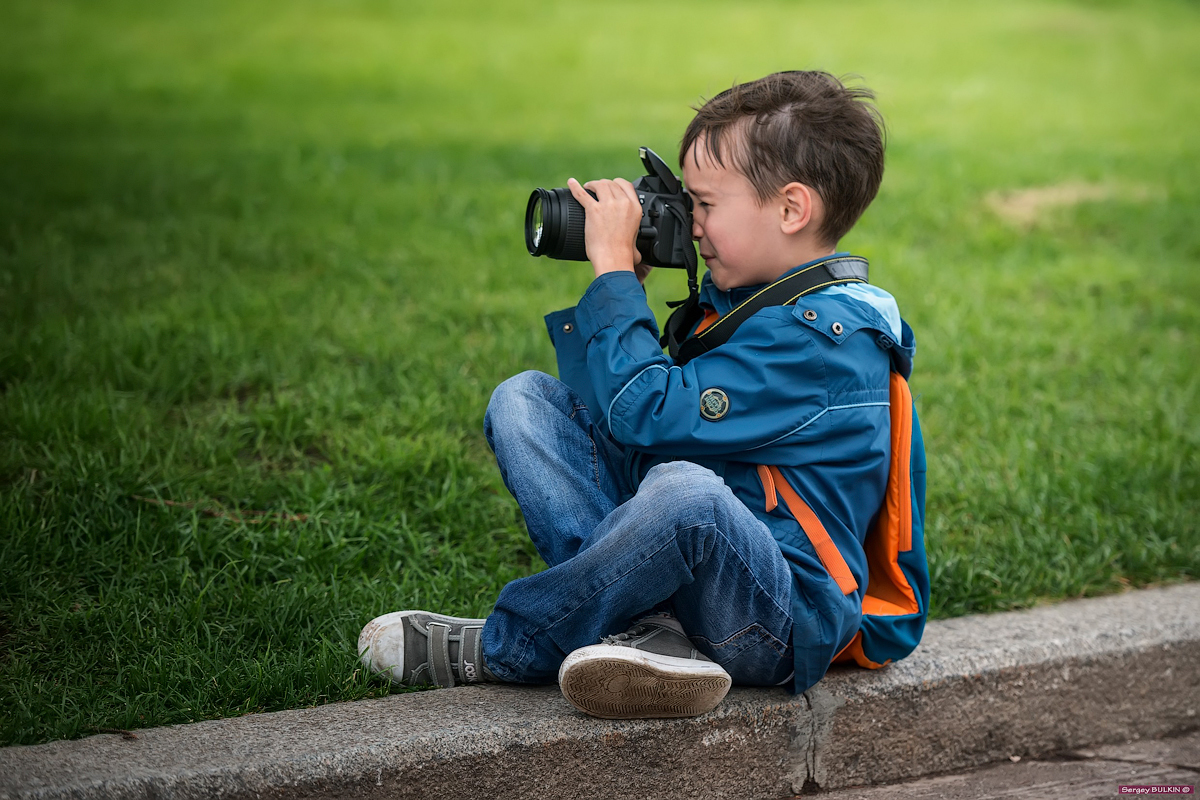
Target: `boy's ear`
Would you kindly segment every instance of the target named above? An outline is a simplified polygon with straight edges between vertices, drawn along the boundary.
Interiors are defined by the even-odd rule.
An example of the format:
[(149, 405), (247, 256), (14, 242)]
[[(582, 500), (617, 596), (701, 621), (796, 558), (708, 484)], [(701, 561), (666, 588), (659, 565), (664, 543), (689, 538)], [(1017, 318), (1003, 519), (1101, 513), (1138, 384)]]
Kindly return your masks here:
[(810, 187), (798, 182), (791, 182), (783, 187), (781, 191), (780, 220), (782, 232), (789, 235), (796, 234), (818, 221), (822, 211), (820, 196)]

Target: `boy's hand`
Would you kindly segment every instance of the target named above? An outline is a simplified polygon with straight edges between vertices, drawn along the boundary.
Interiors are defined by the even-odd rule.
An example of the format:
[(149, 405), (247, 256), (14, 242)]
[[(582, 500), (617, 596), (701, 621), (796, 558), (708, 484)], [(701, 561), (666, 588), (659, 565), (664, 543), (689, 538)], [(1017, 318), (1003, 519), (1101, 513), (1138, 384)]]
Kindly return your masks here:
[[(585, 246), (596, 276), (615, 271), (633, 271), (643, 281), (650, 268), (636, 269), (642, 259), (635, 244), (643, 210), (631, 182), (624, 179), (590, 181), (582, 187), (573, 177), (568, 182), (568, 188), (585, 209)], [(594, 199), (585, 188), (597, 194)]]

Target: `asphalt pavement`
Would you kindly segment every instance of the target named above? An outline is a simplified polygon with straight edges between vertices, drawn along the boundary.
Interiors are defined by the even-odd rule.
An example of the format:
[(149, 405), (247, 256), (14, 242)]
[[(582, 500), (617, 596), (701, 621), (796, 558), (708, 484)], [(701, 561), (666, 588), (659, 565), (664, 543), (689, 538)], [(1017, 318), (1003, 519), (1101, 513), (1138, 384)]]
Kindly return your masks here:
[(1181, 736), (1080, 749), (1048, 758), (1022, 759), (1015, 755), (1002, 763), (891, 785), (846, 789), (815, 795), (822, 800), (998, 800), (1042, 800), (1049, 797), (1058, 800), (1107, 800), (1120, 797), (1193, 797), (1200, 784), (1200, 730)]

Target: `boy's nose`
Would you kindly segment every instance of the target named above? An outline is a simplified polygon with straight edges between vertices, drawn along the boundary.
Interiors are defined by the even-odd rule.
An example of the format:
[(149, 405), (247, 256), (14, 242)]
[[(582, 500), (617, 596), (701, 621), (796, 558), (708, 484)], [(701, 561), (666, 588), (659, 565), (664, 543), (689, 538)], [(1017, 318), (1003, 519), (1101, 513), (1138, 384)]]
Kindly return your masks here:
[(698, 241), (702, 238), (703, 234), (703, 229), (693, 216), (692, 235), (693, 239)]

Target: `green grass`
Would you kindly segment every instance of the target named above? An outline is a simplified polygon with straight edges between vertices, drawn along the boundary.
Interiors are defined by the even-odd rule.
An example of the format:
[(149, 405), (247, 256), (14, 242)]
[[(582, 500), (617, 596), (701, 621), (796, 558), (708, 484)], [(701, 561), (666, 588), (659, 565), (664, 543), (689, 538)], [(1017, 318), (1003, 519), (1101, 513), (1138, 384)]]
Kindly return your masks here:
[[(180, 4), (11, 0), (0, 11), (0, 743), (21, 743), (384, 694), (357, 671), (353, 639), (370, 616), (405, 606), (483, 615), (504, 583), (540, 567), (481, 436), (481, 418), (492, 386), (523, 368), (554, 369), (540, 315), (572, 303), (590, 281), (587, 267), (527, 257), (519, 228), (530, 188), (563, 185), (567, 177), (636, 176), (639, 144), (672, 156), (693, 104), (737, 81), (796, 66), (859, 73), (878, 93), (890, 130), (888, 170), (880, 197), (843, 245), (872, 259), (874, 281), (894, 292), (920, 340), (914, 384), (930, 451), (929, 538), (935, 615), (943, 617), (1196, 578), (1200, 563), (1200, 213), (1200, 7), (1191, 2), (791, 3), (418, 4), (346, 2)], [(1008, 223), (989, 208), (990, 193), (1076, 183), (1106, 187), (1104, 198), (1043, 210), (1031, 224)], [(682, 274), (660, 271), (649, 282), (655, 308), (684, 291)]]

